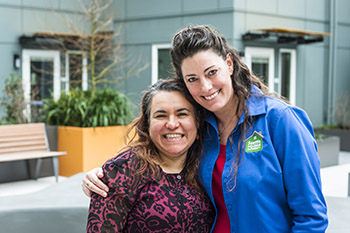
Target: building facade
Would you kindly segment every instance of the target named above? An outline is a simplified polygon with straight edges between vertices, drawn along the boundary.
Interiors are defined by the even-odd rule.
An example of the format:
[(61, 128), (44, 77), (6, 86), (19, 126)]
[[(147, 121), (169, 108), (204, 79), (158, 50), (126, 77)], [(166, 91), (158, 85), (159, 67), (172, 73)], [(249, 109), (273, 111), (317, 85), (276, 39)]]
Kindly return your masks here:
[[(208, 24), (218, 29), (239, 52), (248, 65), (257, 75), (262, 77), (270, 89), (288, 98), (290, 102), (306, 110), (315, 126), (332, 123), (334, 110), (338, 99), (350, 92), (350, 2), (346, 0), (298, 0), (294, 1), (282, 0), (181, 0), (177, 1), (165, 0), (114, 0), (108, 12), (113, 14), (113, 26), (111, 30), (120, 31), (119, 42), (135, 62), (140, 57), (143, 62), (150, 65), (140, 73), (125, 80), (119, 88), (137, 104), (141, 91), (159, 78), (171, 76), (171, 67), (168, 53), (172, 36), (180, 29), (189, 25)], [(68, 27), (66, 17), (78, 21), (82, 16), (82, 6), (79, 1), (53, 0), (42, 1), (36, 0), (0, 0), (1, 27), (0, 44), (0, 89), (4, 89), (4, 80), (13, 70), (22, 76), (26, 98), (31, 101), (33, 106), (42, 104), (42, 99), (52, 95), (57, 99), (63, 89), (68, 91), (71, 86), (71, 80), (76, 79), (81, 81), (80, 88), (88, 89), (89, 73), (83, 69), (78, 75), (70, 73), (70, 61), (76, 59), (84, 66), (90, 62), (83, 53), (68, 49), (64, 51), (50, 47), (37, 47), (29, 44), (27, 38), (39, 40), (46, 33), (72, 35), (76, 33)], [(34, 91), (39, 94), (34, 98)], [(90, 0), (82, 0), (83, 4)]]

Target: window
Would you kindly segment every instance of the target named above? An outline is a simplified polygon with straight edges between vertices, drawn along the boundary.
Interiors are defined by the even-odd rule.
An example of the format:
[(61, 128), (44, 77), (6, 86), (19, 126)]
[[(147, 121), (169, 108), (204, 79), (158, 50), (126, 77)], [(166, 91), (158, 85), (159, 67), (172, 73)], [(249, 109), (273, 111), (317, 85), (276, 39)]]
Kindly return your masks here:
[(67, 51), (66, 53), (65, 66), (65, 77), (61, 79), (63, 88), (67, 93), (71, 88), (75, 88), (77, 87), (82, 89), (83, 90), (87, 90), (88, 88), (88, 80), (87, 63), (87, 59), (86, 54), (79, 51)]
[(275, 77), (274, 73), (275, 69), (275, 50), (271, 48), (246, 47), (245, 52), (245, 59), (246, 63), (251, 70), (256, 75), (261, 78), (268, 87), (271, 92), (275, 92), (285, 97), (289, 100), (291, 104), (295, 105), (295, 99), (296, 67), (296, 51), (293, 49), (278, 49), (278, 77)]
[(153, 45), (152, 48), (152, 84), (156, 82), (159, 79), (164, 79), (169, 77), (172, 76), (173, 70), (170, 55), (170, 46), (169, 44), (165, 44), (163, 45)]

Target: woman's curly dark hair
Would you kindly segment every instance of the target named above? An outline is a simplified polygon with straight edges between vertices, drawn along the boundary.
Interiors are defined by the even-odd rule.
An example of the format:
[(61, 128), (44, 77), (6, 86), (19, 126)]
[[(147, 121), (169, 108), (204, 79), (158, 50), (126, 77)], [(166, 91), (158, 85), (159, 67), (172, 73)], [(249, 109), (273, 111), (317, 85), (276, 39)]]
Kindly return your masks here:
[(189, 149), (186, 159), (184, 169), (186, 172), (186, 182), (200, 190), (200, 185), (198, 184), (196, 174), (202, 147), (202, 139), (203, 133), (201, 132), (203, 121), (202, 122), (203, 110), (193, 98), (188, 91), (183, 82), (176, 78), (170, 78), (165, 80), (160, 80), (154, 84), (145, 91), (141, 100), (141, 108), (138, 117), (132, 122), (127, 134), (128, 134), (130, 140), (127, 146), (123, 150), (132, 149), (141, 160), (141, 166), (139, 170), (142, 174), (147, 174), (148, 170), (158, 178), (160, 174), (160, 170), (159, 166), (162, 161), (159, 160), (160, 156), (157, 148), (151, 139), (149, 134), (150, 120), (150, 114), (153, 96), (162, 91), (171, 92), (178, 92), (185, 97), (186, 100), (193, 106), (194, 112), (198, 127), (197, 131), (198, 137)]
[[(232, 178), (235, 181), (238, 169), (242, 161), (240, 154), (242, 147), (242, 141), (250, 125), (251, 120), (249, 116), (249, 110), (247, 106), (247, 100), (251, 92), (252, 85), (254, 85), (262, 91), (265, 95), (269, 95), (267, 87), (259, 78), (252, 74), (246, 64), (241, 59), (237, 51), (233, 47), (229, 46), (225, 38), (215, 29), (206, 25), (199, 26), (193, 26), (182, 29), (173, 37), (172, 46), (170, 53), (173, 65), (178, 78), (184, 82), (181, 67), (182, 63), (186, 58), (194, 56), (197, 52), (209, 50), (214, 52), (225, 60), (228, 54), (232, 57), (233, 63), (233, 73), (231, 76), (232, 84), (234, 92), (237, 96), (239, 101), (237, 108), (236, 115), (238, 116), (240, 112), (245, 111), (245, 117), (243, 122), (240, 127), (241, 127), (242, 131), (238, 145), (238, 153), (231, 169)], [(231, 190), (236, 186), (234, 181), (234, 186), (230, 188)]]

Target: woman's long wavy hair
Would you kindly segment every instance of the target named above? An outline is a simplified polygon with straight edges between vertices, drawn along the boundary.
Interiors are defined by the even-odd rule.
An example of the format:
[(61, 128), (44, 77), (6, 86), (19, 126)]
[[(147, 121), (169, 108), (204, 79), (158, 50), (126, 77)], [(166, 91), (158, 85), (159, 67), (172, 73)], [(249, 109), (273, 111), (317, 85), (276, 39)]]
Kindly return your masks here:
[[(236, 178), (239, 166), (243, 160), (243, 156), (240, 156), (244, 143), (242, 142), (251, 124), (251, 120), (249, 116), (249, 110), (247, 106), (247, 99), (251, 93), (251, 89), (253, 84), (262, 91), (265, 95), (269, 95), (267, 87), (259, 78), (252, 74), (246, 64), (241, 59), (238, 53), (234, 48), (228, 45), (226, 39), (215, 29), (206, 25), (202, 25), (200, 26), (193, 26), (182, 29), (174, 36), (170, 53), (172, 61), (177, 77), (184, 82), (183, 75), (181, 70), (181, 66), (184, 59), (194, 56), (197, 52), (211, 50), (221, 57), (225, 60), (228, 54), (230, 54), (233, 60), (233, 73), (231, 76), (232, 84), (234, 92), (237, 96), (239, 101), (236, 114), (237, 116), (244, 111), (245, 113), (244, 121), (241, 125), (241, 133), (237, 148), (238, 154), (234, 153), (236, 158), (232, 164), (230, 173), (231, 177), (231, 180), (234, 180), (233, 186), (228, 189), (233, 190), (236, 185)], [(230, 136), (229, 140), (233, 146), (232, 139)]]
[[(141, 160), (139, 171), (141, 174), (148, 175), (150, 171), (157, 179), (160, 179), (160, 169), (159, 165), (161, 164), (159, 152), (157, 148), (151, 139), (149, 134), (150, 120), (150, 114), (153, 96), (162, 91), (171, 92), (178, 92), (184, 96), (187, 101), (193, 106), (195, 118), (198, 127), (197, 132), (199, 137), (195, 141), (189, 149), (187, 155), (184, 166), (186, 182), (201, 191), (200, 187), (197, 181), (196, 172), (198, 167), (200, 152), (202, 145), (202, 137), (203, 133), (199, 132), (203, 123), (202, 118), (202, 109), (191, 96), (184, 84), (184, 83), (175, 78), (170, 78), (165, 80), (160, 80), (145, 91), (142, 98), (140, 112), (137, 118), (131, 123), (131, 127), (129, 128), (127, 133), (129, 141), (127, 146), (122, 150), (132, 150)], [(169, 100), (169, 104), (171, 104), (171, 100)]]

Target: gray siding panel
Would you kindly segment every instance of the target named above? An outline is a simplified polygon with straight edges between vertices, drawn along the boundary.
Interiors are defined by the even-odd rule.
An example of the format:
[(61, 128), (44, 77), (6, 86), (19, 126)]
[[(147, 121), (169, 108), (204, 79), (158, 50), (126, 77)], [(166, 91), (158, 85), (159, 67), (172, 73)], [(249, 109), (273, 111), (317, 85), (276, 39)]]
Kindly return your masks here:
[(164, 43), (170, 43), (172, 36), (181, 25), (181, 18), (164, 18), (162, 19), (152, 19), (148, 20), (136, 21), (129, 22), (124, 25), (127, 33), (126, 38), (127, 36), (127, 44), (141, 44)]
[[(350, 25), (338, 25), (337, 34), (337, 43), (338, 47), (350, 48)], [(349, 13), (350, 15), (350, 12)]]
[(41, 8), (56, 9), (58, 8), (59, 4), (60, 1), (54, 0), (47, 0), (43, 1), (33, 0), (24, 0), (22, 6), (27, 7), (37, 7)]
[(75, 0), (59, 0), (59, 6), (57, 6), (60, 10), (64, 10), (77, 12), (82, 11), (82, 7), (80, 3), (80, 1), (83, 3), (83, 5), (86, 5), (89, 1), (90, 0), (79, 0), (79, 1)]
[(223, 34), (227, 40), (231, 40), (233, 36), (233, 27), (232, 23), (225, 23), (228, 22), (233, 22), (233, 13), (220, 13), (218, 14), (213, 14), (207, 15), (207, 14), (191, 16), (187, 16), (183, 18), (183, 26), (192, 25), (207, 24), (212, 26), (219, 30), (221, 34)]
[(115, 12), (114, 17), (114, 19), (122, 19), (126, 18), (127, 14), (126, 10), (127, 5), (126, 1), (128, 0), (114, 0), (111, 7), (112, 11), (114, 11)]
[(219, 8), (232, 8), (234, 4), (235, 1), (236, 3), (236, 0), (219, 0)]
[[(84, 27), (78, 27), (77, 25), (80, 23), (86, 22), (82, 15), (75, 15), (68, 13), (61, 15), (57, 12), (53, 11), (45, 11), (34, 9), (23, 9), (23, 33), (25, 34), (39, 32), (46, 32), (69, 33), (76, 33), (80, 32), (83, 33)], [(74, 27), (76, 31), (72, 32), (67, 26), (67, 19), (73, 22)]]
[(263, 0), (265, 1), (257, 0), (247, 0), (246, 7), (248, 11), (258, 12), (263, 13), (272, 14), (276, 14), (277, 12), (278, 0)]
[(345, 23), (350, 24), (350, 1), (348, 0), (337, 0), (338, 5), (337, 9), (338, 15), (337, 15), (339, 22), (341, 22)]
[(323, 94), (324, 87), (323, 78), (326, 73), (324, 69), (327, 63), (324, 59), (327, 55), (322, 47), (312, 46), (305, 46), (305, 56), (303, 59), (305, 63), (304, 69), (305, 69), (304, 75), (301, 77), (297, 77), (297, 79), (301, 78), (304, 79), (304, 84), (305, 84), (303, 96), (304, 96), (304, 106), (301, 106), (309, 115), (314, 125), (318, 125), (322, 124), (323, 120), (324, 107), (323, 103), (324, 93)]
[(277, 15), (271, 15), (247, 13), (246, 16), (246, 30), (256, 29), (260, 28), (279, 27), (285, 28), (304, 29), (305, 24), (304, 20), (287, 17), (281, 17)]
[(150, 65), (147, 68), (136, 76), (131, 77), (125, 80), (122, 85), (120, 90), (126, 94), (133, 102), (135, 105), (135, 113), (138, 113), (138, 104), (140, 100), (142, 93), (151, 83), (152, 78), (151, 67), (151, 58), (152, 56), (151, 45), (133, 45), (128, 49), (131, 59), (132, 57), (131, 61), (136, 60), (140, 54), (142, 58), (140, 66), (146, 64)]
[(0, 60), (0, 72), (1, 70), (0, 77), (0, 99), (2, 95), (3, 97), (4, 79), (8, 77), (11, 72), (13, 71), (13, 55), (16, 54), (20, 54), (20, 49), (16, 43), (6, 44), (4, 44), (0, 43), (0, 55), (1, 53)]
[(0, 29), (1, 33), (0, 40), (0, 44), (3, 43), (17, 43), (18, 39), (18, 36), (21, 32), (21, 15), (19, 10), (11, 8), (0, 8), (1, 21), (4, 23), (0, 23)]
[(184, 1), (184, 11), (191, 11), (193, 12), (207, 10), (214, 10), (214, 11), (218, 9), (218, 1), (212, 0), (192, 0), (190, 1)]
[(0, 0), (0, 4), (4, 4), (9, 5), (17, 6), (21, 5), (21, 1), (23, 0)]
[(307, 0), (305, 1), (306, 7), (306, 18), (309, 19), (325, 21), (329, 21), (329, 18), (330, 0)]
[(126, 16), (129, 17), (143, 17), (147, 16), (147, 17), (151, 16), (166, 15), (177, 13), (180, 13), (182, 10), (182, 1), (166, 0), (149, 0), (145, 1), (135, 0), (128, 0), (127, 3), (126, 12)]
[(337, 54), (337, 55), (336, 76), (335, 81), (336, 98), (334, 100), (336, 101), (345, 95), (345, 94), (350, 95), (350, 49), (348, 48), (346, 49), (338, 49)]
[(277, 11), (279, 15), (288, 16), (294, 17), (305, 18), (306, 11), (305, 8), (305, 1), (303, 0), (292, 0), (294, 1), (286, 0), (279, 0), (277, 4), (278, 4), (278, 8)]

